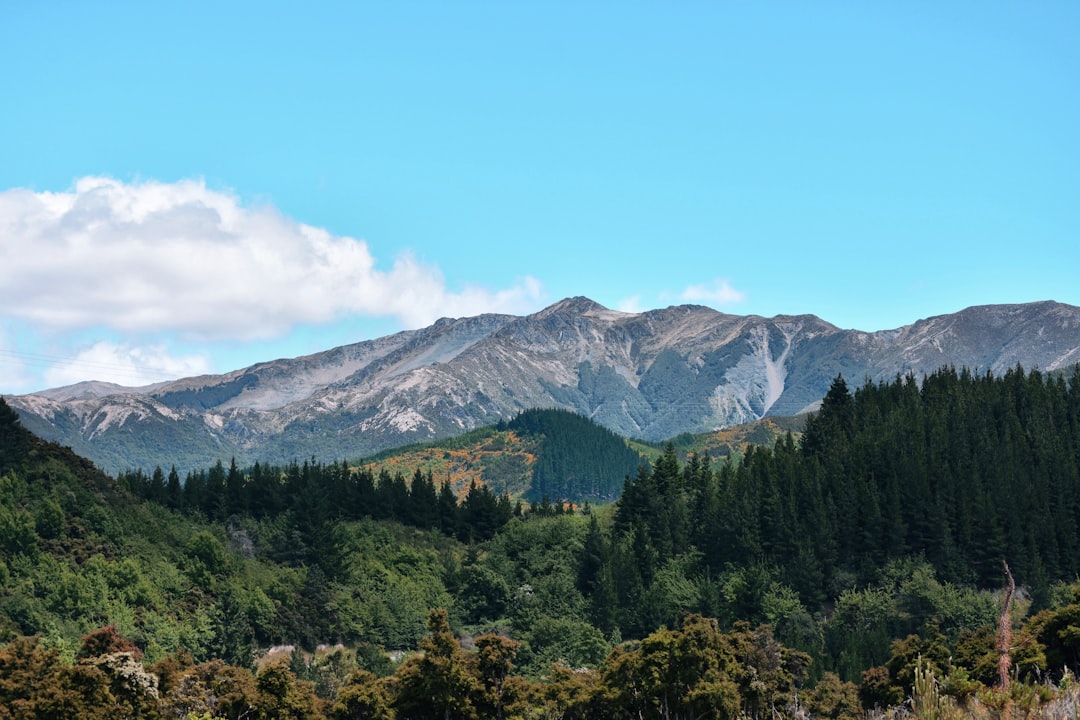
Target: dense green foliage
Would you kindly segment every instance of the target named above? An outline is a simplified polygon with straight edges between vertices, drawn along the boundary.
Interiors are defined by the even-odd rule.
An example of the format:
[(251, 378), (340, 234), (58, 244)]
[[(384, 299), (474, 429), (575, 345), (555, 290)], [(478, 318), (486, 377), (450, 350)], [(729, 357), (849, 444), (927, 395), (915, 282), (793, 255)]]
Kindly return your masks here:
[(918, 383), (911, 377), (877, 385), (868, 383), (852, 395), (841, 377), (836, 379), (818, 414), (808, 419), (801, 445), (788, 438), (770, 448), (749, 448), (741, 463), (724, 463), (716, 472), (693, 459), (682, 469), (669, 451), (624, 491), (616, 521), (620, 534), (641, 532), (660, 564), (691, 547), (703, 553), (702, 563), (715, 574), (729, 565), (776, 565), (783, 580), (798, 590), (803, 599), (816, 603), (847, 587), (868, 582), (890, 561), (909, 556), (925, 557), (944, 581), (989, 586), (999, 583), (1001, 559), (1007, 558), (1024, 582), (1042, 592), (1053, 579), (1076, 577), (1080, 566), (1080, 371), (1069, 382), (1015, 369), (1001, 379), (944, 369)]
[(494, 494), (487, 486), (472, 484), (460, 503), (447, 482), (437, 488), (432, 474), (416, 470), (409, 482), (402, 474), (383, 471), (376, 477), (370, 469), (337, 462), (325, 465), (313, 458), (300, 464), (295, 461), (283, 467), (259, 464), (243, 470), (233, 460), (227, 470), (220, 461), (208, 470), (189, 473), (182, 484), (175, 467), (166, 475), (160, 467), (148, 475), (140, 470), (124, 472), (117, 479), (137, 496), (189, 514), (197, 514), (213, 522), (240, 517), (262, 520), (285, 518), (295, 532), (290, 552), (298, 558), (313, 564), (332, 566), (339, 551), (333, 546), (331, 528), (338, 522), (364, 519), (391, 520), (424, 530), (438, 530), (465, 540), (488, 539), (510, 519), (513, 509), (507, 496)]
[[(583, 560), (582, 589), (593, 594), (592, 617), (599, 626), (638, 638), (683, 606), (720, 618), (773, 622), (782, 637), (821, 656), (823, 668), (833, 668), (852, 680), (870, 664), (883, 661), (891, 638), (919, 630), (920, 623), (931, 619), (953, 636), (989, 621), (994, 607), (958, 588), (999, 585), (1004, 557), (1043, 605), (1054, 581), (1080, 575), (1080, 369), (1069, 380), (1016, 369), (999, 378), (943, 369), (918, 383), (910, 377), (876, 385), (869, 382), (852, 395), (841, 377), (836, 379), (818, 414), (808, 419), (800, 445), (788, 437), (771, 448), (749, 447), (741, 463), (727, 461), (715, 470), (693, 457), (681, 467), (672, 446), (624, 489), (610, 535), (594, 542), (599, 549)], [(885, 608), (911, 592), (902, 586), (921, 577), (927, 605), (910, 614), (920, 622), (885, 621), (886, 608), (859, 634), (842, 631), (835, 614), (825, 632), (811, 616), (825, 601), (878, 603)]]
[(641, 462), (640, 456), (629, 448), (625, 441), (607, 429), (575, 413), (561, 410), (530, 410), (522, 413), (507, 424), (509, 428), (523, 434), (543, 437), (533, 469), (529, 497), (537, 500), (546, 497), (576, 502), (604, 500), (610, 501), (617, 498), (625, 478), (633, 474)]
[[(530, 570), (514, 585), (480, 565), (477, 552), (514, 518), (515, 526), (548, 525), (562, 533), (561, 564), (572, 588), (574, 539), (583, 523), (564, 504), (543, 502), (527, 512), (481, 486), (470, 487), (459, 500), (444, 482), (437, 491), (432, 476), (416, 472), (409, 482), (399, 475), (374, 477), (366, 468), (312, 460), (280, 467), (256, 465), (243, 471), (233, 463), (190, 473), (183, 483), (176, 471), (128, 472), (115, 481), (65, 449), (36, 439), (21, 427), (15, 414), (0, 400), (0, 630), (0, 640), (23, 635), (42, 635), (44, 643), (70, 660), (82, 636), (99, 626), (113, 623), (154, 661), (184, 648), (198, 663), (220, 658), (246, 667), (259, 647), (289, 642), (312, 650), (320, 643), (346, 642), (351, 648), (412, 649), (422, 637), (430, 608), (451, 607), (455, 623), (493, 617), (505, 620), (511, 607), (532, 618), (558, 612), (541, 604), (560, 592), (546, 589), (554, 574), (534, 582), (536, 593), (521, 589), (533, 580)], [(562, 625), (543, 624), (528, 649), (539, 657), (559, 654), (548, 646), (567, 642), (558, 630), (570, 621), (584, 627), (583, 619), (556, 618)], [(594, 629), (587, 645), (588, 661), (599, 662), (609, 647)], [(544, 561), (534, 571), (543, 574), (552, 563)], [(363, 662), (374, 667), (380, 650)]]
[(1063, 673), (1037, 683), (1013, 683), (1007, 688), (986, 686), (980, 679), (994, 655), (976, 635), (957, 643), (954, 656), (938, 634), (894, 641), (888, 663), (865, 674), (860, 689), (828, 672), (812, 688), (806, 685), (809, 656), (779, 644), (768, 625), (754, 629), (744, 623), (724, 632), (715, 620), (687, 613), (637, 642), (620, 645), (593, 669), (553, 663), (543, 679), (529, 679), (514, 672), (522, 645), (504, 635), (489, 633), (476, 637), (467, 650), (451, 628), (445, 610), (432, 610), (418, 651), (390, 673), (377, 674), (358, 666), (359, 655), (340, 648), (309, 658), (298, 654), (260, 666), (257, 672), (216, 660), (197, 663), (184, 651), (146, 666), (139, 649), (110, 625), (85, 635), (71, 663), (35, 638), (19, 638), (0, 648), (0, 718), (102, 718), (270, 720), (376, 720), (576, 718), (582, 720), (645, 720), (827, 718), (857, 720), (867, 707), (895, 706), (884, 717), (950, 718), (1075, 718), (1080, 692), (1067, 668), (1075, 668), (1075, 622), (1080, 613), (1080, 591), (1070, 605), (1040, 613), (1019, 627), (1022, 652), (1017, 652), (1022, 673), (1038, 672), (1039, 665), (1072, 654)]

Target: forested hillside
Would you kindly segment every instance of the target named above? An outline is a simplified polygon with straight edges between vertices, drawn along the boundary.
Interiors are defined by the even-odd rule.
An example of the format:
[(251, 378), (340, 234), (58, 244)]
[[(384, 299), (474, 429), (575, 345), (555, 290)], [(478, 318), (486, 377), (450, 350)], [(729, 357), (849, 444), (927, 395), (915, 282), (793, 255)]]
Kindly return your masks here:
[(508, 424), (510, 429), (542, 439), (533, 471), (528, 497), (537, 501), (545, 497), (577, 502), (586, 501), (611, 501), (618, 497), (625, 478), (632, 475), (641, 463), (641, 457), (628, 447), (625, 441), (610, 431), (575, 413), (561, 410), (534, 410), (521, 413)]
[[(1073, 676), (1080, 671), (1080, 585), (1075, 587), (1080, 500), (1080, 372), (1054, 377), (1017, 368), (1000, 378), (950, 370), (851, 389), (839, 376), (798, 442), (787, 436), (771, 447), (749, 447), (718, 465), (667, 449), (627, 480), (618, 503), (581, 510), (558, 502), (518, 502), (477, 484), (459, 496), (429, 473), (395, 474), (319, 459), (244, 469), (220, 464), (187, 476), (163, 472), (109, 478), (68, 451), (32, 437), (0, 401), (0, 631), (0, 717), (509, 718), (859, 717), (865, 708), (901, 705), (925, 717), (1002, 717), (1012, 709), (1055, 718), (1078, 704)], [(1008, 604), (1010, 689), (998, 687), (1005, 560), (1020, 587)], [(295, 647), (268, 654), (269, 645)]]
[[(641, 454), (624, 439), (583, 416), (568, 411), (534, 409), (521, 412), (511, 420), (471, 431), (455, 438), (411, 445), (383, 452), (356, 462), (374, 475), (401, 476), (407, 480), (418, 472), (441, 484), (448, 483), (456, 496), (463, 497), (474, 484), (488, 488), (492, 493), (541, 502), (546, 497), (552, 502), (563, 501), (575, 504), (610, 502), (617, 498), (627, 477), (632, 476), (643, 461)], [(251, 470), (240, 470), (249, 475)]]
[[(749, 446), (741, 462), (711, 467), (692, 458), (681, 467), (672, 448), (624, 489), (609, 534), (594, 534), (583, 573), (582, 588), (592, 594), (592, 618), (600, 626), (638, 637), (675, 611), (680, 592), (694, 596), (696, 607), (713, 616), (806, 624), (786, 638), (800, 644), (799, 633), (818, 637), (810, 617), (826, 602), (856, 599), (863, 588), (873, 587), (887, 597), (909, 579), (928, 573), (955, 593), (961, 588), (1000, 587), (1003, 560), (1008, 560), (1038, 606), (1047, 604), (1053, 581), (1074, 579), (1080, 571), (1080, 371), (1069, 380), (1014, 369), (1001, 378), (942, 369), (919, 384), (912, 376), (881, 384), (867, 383), (853, 394), (838, 376), (817, 415), (808, 419), (800, 445), (788, 438), (771, 448)], [(898, 626), (881, 630), (877, 647), (836, 646), (826, 635), (824, 663), (854, 680), (867, 665), (883, 660)], [(954, 633), (990, 618), (994, 605), (971, 598), (954, 606), (955, 617), (937, 616), (938, 627)], [(806, 611), (802, 619), (766, 615), (767, 597), (777, 591)], [(754, 599), (732, 607), (733, 587)]]

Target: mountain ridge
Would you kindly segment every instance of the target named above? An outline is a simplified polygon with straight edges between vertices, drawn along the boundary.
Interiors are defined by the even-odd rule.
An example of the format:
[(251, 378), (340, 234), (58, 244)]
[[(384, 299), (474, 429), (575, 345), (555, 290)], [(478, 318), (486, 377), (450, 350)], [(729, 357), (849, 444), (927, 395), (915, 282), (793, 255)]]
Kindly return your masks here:
[(223, 458), (283, 460), (309, 456), (359, 458), (390, 447), (450, 436), (504, 419), (530, 408), (562, 408), (579, 413), (624, 436), (656, 441), (685, 432), (702, 432), (771, 416), (794, 415), (814, 408), (838, 373), (857, 384), (912, 373), (919, 375), (950, 365), (998, 374), (1015, 365), (1050, 370), (1080, 362), (1080, 308), (1050, 301), (1022, 304), (972, 306), (958, 312), (921, 319), (899, 328), (871, 332), (842, 329), (813, 315), (731, 315), (701, 305), (679, 305), (635, 314), (612, 310), (579, 295), (524, 316), (494, 314), (440, 319), (431, 325), (291, 359), (270, 360), (230, 372), (134, 388), (87, 383), (7, 398), (25, 424), (40, 436), (66, 444), (110, 471), (172, 463), (184, 468)]

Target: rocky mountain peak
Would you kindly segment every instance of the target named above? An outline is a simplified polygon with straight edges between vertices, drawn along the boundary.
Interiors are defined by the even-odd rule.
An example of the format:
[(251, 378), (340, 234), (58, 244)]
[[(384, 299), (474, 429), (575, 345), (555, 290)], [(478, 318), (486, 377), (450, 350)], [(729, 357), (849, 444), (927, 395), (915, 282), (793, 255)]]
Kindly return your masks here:
[(545, 318), (554, 315), (584, 315), (592, 313), (606, 313), (611, 311), (602, 305), (584, 296), (576, 296), (561, 300), (534, 314), (538, 318)]

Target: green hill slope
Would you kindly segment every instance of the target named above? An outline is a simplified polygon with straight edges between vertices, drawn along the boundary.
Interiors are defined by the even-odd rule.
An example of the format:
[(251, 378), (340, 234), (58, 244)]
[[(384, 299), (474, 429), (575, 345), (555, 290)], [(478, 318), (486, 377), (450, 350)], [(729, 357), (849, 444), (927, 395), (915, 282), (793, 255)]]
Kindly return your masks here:
[(463, 552), (456, 539), (393, 523), (362, 522), (340, 525), (298, 515), (212, 517), (198, 507), (171, 508), (134, 497), (122, 481), (113, 479), (67, 449), (36, 438), (21, 426), (14, 412), (0, 400), (0, 639), (21, 635), (39, 635), (67, 656), (74, 653), (80, 637), (100, 626), (114, 624), (153, 660), (184, 648), (198, 660), (217, 658), (248, 665), (255, 647), (287, 642), (306, 645), (342, 641), (410, 648), (422, 637), (429, 608), (451, 604), (442, 578), (446, 563)]
[(456, 438), (388, 450), (362, 462), (376, 474), (383, 472), (410, 477), (418, 470), (440, 482), (448, 480), (458, 496), (463, 496), (473, 482), (486, 486), (496, 493), (538, 502), (546, 497), (578, 504), (614, 501), (621, 492), (625, 479), (633, 476), (643, 460), (639, 452), (631, 448), (626, 440), (586, 418), (571, 412), (558, 410), (527, 410), (508, 422), (470, 432)]

